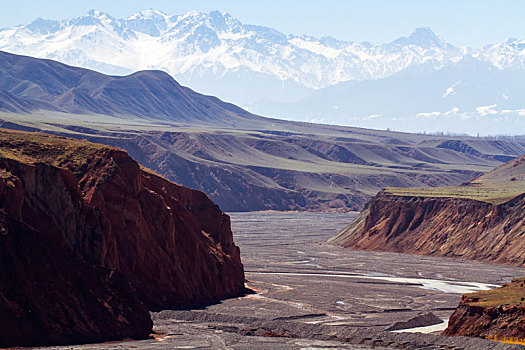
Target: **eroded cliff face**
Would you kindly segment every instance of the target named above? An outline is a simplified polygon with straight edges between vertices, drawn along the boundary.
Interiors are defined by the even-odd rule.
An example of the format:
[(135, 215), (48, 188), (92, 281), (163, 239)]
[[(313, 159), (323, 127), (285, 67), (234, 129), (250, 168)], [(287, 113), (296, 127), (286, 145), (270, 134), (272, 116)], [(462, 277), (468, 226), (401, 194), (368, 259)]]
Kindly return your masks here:
[(389, 195), (382, 192), (372, 199), (358, 217), (353, 222), (334, 237), (330, 239), (328, 243), (354, 249), (382, 251), (424, 255), (454, 257), (521, 266), (525, 265), (525, 242), (522, 238), (525, 231), (525, 218), (523, 214), (525, 207), (525, 200), (523, 195), (503, 204), (497, 205), (470, 199), (414, 197)]
[(0, 322), (1, 326), (0, 347), (88, 343), (127, 338), (144, 339), (151, 333), (152, 323), (146, 306), (138, 297), (134, 288), (123, 275), (83, 261), (77, 256), (85, 249), (92, 252), (101, 246), (103, 221), (101, 213), (84, 205), (73, 175), (60, 169), (41, 164), (28, 165), (12, 160), (0, 159)]
[(0, 132), (0, 275), (0, 323), (14, 325), (0, 334), (0, 346), (65, 344), (147, 337), (153, 327), (147, 310), (200, 305), (241, 294), (244, 288), (244, 274), (239, 251), (233, 242), (229, 218), (202, 193), (179, 186), (140, 168), (125, 152), (84, 142), (34, 134)]
[(103, 266), (123, 273), (136, 285), (141, 297), (152, 310), (200, 305), (241, 294), (244, 287), (244, 274), (238, 247), (234, 246), (229, 217), (202, 193), (176, 185), (152, 173), (140, 169), (138, 164), (123, 151), (104, 149), (88, 156), (86, 163), (79, 168), (69, 162), (62, 165), (77, 174), (82, 195), (86, 203), (102, 212), (107, 224), (104, 247), (95, 257)]
[(447, 329), (442, 333), (446, 335), (470, 336), (487, 338), (495, 340), (502, 340), (518, 342), (525, 342), (525, 305), (523, 301), (525, 298), (525, 282), (523, 278), (519, 278), (497, 289), (464, 295), (459, 305), (450, 318)]
[[(328, 243), (354, 249), (450, 257), (506, 264), (523, 267), (525, 263), (525, 193), (525, 157), (519, 157), (461, 186), (426, 189), (386, 189), (373, 198), (353, 222), (331, 239)], [(466, 294), (450, 319), (445, 335), (457, 335), (483, 337), (498, 340), (525, 341), (525, 280), (521, 278), (498, 289)]]

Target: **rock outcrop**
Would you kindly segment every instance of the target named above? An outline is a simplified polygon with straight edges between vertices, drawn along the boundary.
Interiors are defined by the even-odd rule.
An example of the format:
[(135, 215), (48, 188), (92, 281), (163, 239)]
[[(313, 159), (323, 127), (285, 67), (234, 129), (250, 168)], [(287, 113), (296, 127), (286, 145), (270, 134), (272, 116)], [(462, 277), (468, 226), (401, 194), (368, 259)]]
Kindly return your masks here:
[(374, 197), (356, 219), (334, 237), (330, 239), (329, 243), (354, 249), (384, 251), (424, 255), (453, 257), (521, 266), (525, 266), (525, 242), (523, 238), (525, 231), (525, 218), (523, 214), (525, 207), (525, 157), (519, 157), (459, 187), (450, 187), (414, 189), (386, 189)]
[(233, 243), (229, 218), (202, 193), (179, 186), (143, 169), (123, 151), (81, 141), (38, 134), (0, 131), (0, 320), (2, 325), (11, 325), (1, 331), (0, 346), (66, 344), (130, 338), (144, 338), (151, 332), (152, 324), (147, 311), (199, 305), (242, 294), (244, 287), (244, 275), (239, 250)]
[(443, 323), (443, 320), (432, 313), (428, 312), (423, 314), (418, 315), (406, 321), (400, 321), (395, 323), (387, 328), (385, 329), (388, 331), (392, 331), (408, 329), (412, 328), (425, 327), (439, 324)]
[(94, 259), (103, 266), (121, 272), (136, 285), (141, 297), (152, 310), (200, 305), (241, 294), (244, 287), (244, 275), (239, 249), (234, 245), (229, 217), (201, 192), (178, 186), (152, 173), (140, 169), (138, 164), (123, 151), (108, 149), (103, 149), (88, 156), (80, 170), (66, 163), (62, 164), (77, 174), (84, 201), (102, 212), (107, 222), (103, 249), (95, 253)]
[(142, 339), (148, 336), (152, 328), (148, 310), (126, 278), (119, 274), (78, 258), (83, 249), (94, 251), (101, 245), (104, 221), (102, 214), (84, 204), (72, 173), (51, 166), (42, 164), (29, 165), (10, 159), (0, 158), (0, 321), (2, 328), (0, 335), (0, 346), (25, 346), (81, 343), (132, 338)]
[(459, 305), (451, 317), (447, 329), (442, 333), (445, 335), (454, 335), (471, 336), (487, 338), (495, 340), (502, 340), (514, 342), (525, 342), (525, 278), (519, 278), (497, 289), (467, 294), (463, 296)]
[[(519, 157), (459, 187), (424, 189), (386, 189), (373, 198), (355, 220), (327, 243), (355, 249), (462, 258), (525, 267), (525, 215), (525, 157)], [(525, 279), (521, 278), (498, 289), (473, 293), (465, 295), (450, 319), (448, 327), (443, 334), (470, 336), (521, 342), (525, 341)]]
[(525, 197), (520, 196), (508, 202), (497, 205), (470, 199), (397, 196), (382, 192), (372, 199), (356, 219), (336, 236), (330, 239), (328, 243), (359, 250), (385, 251), (412, 254), (453, 257), (521, 266), (525, 265), (525, 242), (522, 238), (525, 228), (525, 219), (522, 214), (525, 209)]

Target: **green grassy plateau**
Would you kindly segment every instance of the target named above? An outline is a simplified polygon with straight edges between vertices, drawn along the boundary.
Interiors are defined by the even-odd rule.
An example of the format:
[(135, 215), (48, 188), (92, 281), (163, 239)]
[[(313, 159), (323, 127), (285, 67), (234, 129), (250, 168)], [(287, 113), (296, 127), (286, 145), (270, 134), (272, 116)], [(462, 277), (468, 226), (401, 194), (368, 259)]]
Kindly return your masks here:
[(461, 186), (454, 186), (427, 188), (386, 188), (385, 193), (392, 195), (407, 196), (430, 197), (441, 197), (464, 198), (477, 200), (494, 204), (499, 204), (504, 203), (524, 193), (525, 193), (525, 157), (520, 157), (506, 164), (500, 166), (490, 172), (478, 177), (471, 181)]
[[(294, 122), (262, 118), (239, 121), (231, 127), (187, 124), (180, 122), (149, 120), (145, 118), (72, 114), (43, 111), (30, 114), (0, 113), (0, 127), (43, 132), (82, 139), (124, 149), (138, 162), (171, 180), (191, 188), (202, 190), (223, 209), (229, 211), (268, 210), (360, 210), (370, 197), (386, 186), (391, 193), (411, 195), (417, 191), (423, 195), (451, 196), (442, 189), (394, 189), (390, 188), (453, 186), (463, 183), (525, 153), (525, 140), (503, 141), (466, 137), (459, 138)], [(474, 197), (484, 200), (510, 197), (521, 190), (513, 188), (500, 189), (497, 183), (480, 189), (475, 187), (454, 187), (454, 196)], [(13, 151), (20, 157), (26, 157), (25, 151)]]

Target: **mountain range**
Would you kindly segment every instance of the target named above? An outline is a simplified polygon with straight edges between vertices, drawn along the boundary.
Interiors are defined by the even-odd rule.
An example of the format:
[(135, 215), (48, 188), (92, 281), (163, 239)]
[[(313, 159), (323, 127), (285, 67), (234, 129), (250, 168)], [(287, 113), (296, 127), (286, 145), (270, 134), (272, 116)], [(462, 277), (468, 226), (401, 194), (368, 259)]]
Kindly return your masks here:
[(29, 57), (0, 52), (0, 109), (9, 112), (25, 114), (40, 110), (77, 114), (93, 114), (117, 116), (128, 118), (154, 119), (158, 121), (173, 121), (203, 125), (210, 124), (228, 126), (235, 126), (247, 116), (252, 124), (258, 118), (235, 106), (224, 102), (214, 97), (201, 95), (186, 87), (180, 85), (166, 73), (161, 71), (142, 71), (126, 76), (110, 76), (90, 70), (72, 67), (50, 60), (40, 60)]
[(441, 40), (428, 28), (419, 28), (411, 36), (383, 45), (346, 42), (327, 37), (320, 39), (308, 36), (287, 35), (267, 27), (243, 24), (228, 14), (215, 11), (208, 14), (194, 11), (181, 15), (171, 16), (156, 10), (142, 11), (127, 18), (117, 19), (106, 13), (91, 10), (87, 15), (67, 20), (50, 20), (38, 19), (25, 25), (0, 30), (0, 49), (59, 61), (98, 70), (102, 72), (116, 74), (154, 68), (165, 70), (183, 83), (182, 77), (189, 79), (210, 74), (222, 78), (226, 75), (244, 70), (268, 76), (283, 82), (293, 82), (305, 88), (316, 89), (336, 84), (343, 81), (376, 79), (390, 75), (412, 65), (430, 61), (438, 65), (462, 56), (461, 50)]
[(408, 131), (447, 132), (469, 134), (525, 134), (525, 87), (522, 83), (525, 77), (525, 70), (501, 70), (488, 63), (466, 56), (456, 62), (445, 65), (439, 69), (435, 69), (432, 64), (424, 64), (407, 68), (390, 76), (375, 80), (343, 82), (333, 86), (315, 91), (307, 97), (293, 102), (262, 102), (255, 105), (257, 111), (268, 116), (275, 116), (293, 120), (305, 120), (342, 125), (353, 125), (377, 129), (389, 128), (393, 130)]
[(196, 92), (177, 83), (170, 75), (160, 71), (141, 71), (125, 76), (111, 76), (86, 69), (69, 66), (58, 62), (0, 52), (0, 127), (30, 131), (40, 131), (83, 139), (124, 149), (141, 164), (178, 183), (205, 192), (224, 210), (239, 211), (274, 209), (279, 210), (358, 210), (372, 196), (383, 187), (431, 186), (459, 184), (508, 160), (525, 153), (525, 143), (522, 138), (500, 139), (413, 134), (289, 121), (267, 118), (252, 114), (235, 105)]
[[(410, 35), (385, 44), (357, 43), (338, 40), (330, 37), (316, 38), (305, 35), (284, 34), (272, 28), (242, 23), (228, 14), (215, 11), (209, 13), (193, 12), (172, 16), (156, 10), (148, 10), (120, 19), (99, 11), (93, 10), (84, 16), (62, 20), (38, 19), (27, 24), (0, 30), (0, 50), (46, 58), (111, 74), (127, 74), (142, 70), (158, 69), (167, 72), (181, 83), (194, 89), (240, 105), (255, 113), (288, 119), (367, 127), (378, 127), (412, 131), (446, 131), (451, 121), (474, 120), (473, 126), (448, 131), (476, 133), (523, 133), (525, 105), (521, 104), (523, 89), (515, 83), (525, 69), (525, 41), (514, 39), (477, 49), (456, 47), (439, 37), (429, 28), (418, 28)], [(493, 130), (486, 127), (492, 120), (510, 120), (509, 124)], [(364, 86), (368, 93), (364, 101), (353, 94)], [(385, 101), (386, 89), (403, 90), (400, 97), (395, 93)], [(317, 104), (317, 109), (296, 107)], [(478, 76), (487, 76), (481, 82)]]

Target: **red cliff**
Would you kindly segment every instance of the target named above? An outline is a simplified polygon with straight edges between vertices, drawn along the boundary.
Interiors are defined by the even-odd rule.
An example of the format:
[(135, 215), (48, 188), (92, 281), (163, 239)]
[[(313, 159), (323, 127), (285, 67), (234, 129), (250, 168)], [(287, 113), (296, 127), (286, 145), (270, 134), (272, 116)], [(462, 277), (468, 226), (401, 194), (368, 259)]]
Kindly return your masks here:
[(453, 257), (521, 266), (525, 265), (525, 242), (522, 238), (525, 227), (523, 212), (525, 208), (525, 198), (521, 196), (502, 204), (493, 204), (465, 198), (442, 198), (399, 196), (380, 193), (368, 203), (366, 207), (356, 219), (336, 236), (330, 239), (329, 243), (353, 249), (383, 251), (423, 255)]
[(453, 257), (521, 266), (525, 265), (525, 242), (522, 238), (525, 228), (525, 156), (510, 161), (483, 175), (461, 186), (425, 188), (387, 188), (374, 197), (356, 219), (334, 237), (329, 240), (330, 244), (339, 245), (353, 249), (385, 251), (414, 254)]
[(0, 131), (0, 320), (2, 325), (12, 324), (11, 328), (1, 330), (0, 346), (79, 343), (127, 338), (144, 338), (152, 329), (147, 307), (151, 310), (199, 305), (238, 295), (243, 292), (244, 274), (238, 247), (234, 246), (228, 217), (202, 193), (184, 188), (142, 169), (123, 151), (79, 141), (45, 135)]
[(80, 168), (66, 161), (62, 166), (71, 169), (77, 176), (84, 201), (101, 212), (106, 220), (105, 241), (103, 247), (93, 258), (103, 266), (124, 273), (137, 287), (141, 297), (152, 310), (200, 305), (240, 294), (244, 287), (244, 275), (239, 249), (234, 245), (229, 217), (201, 192), (189, 189), (172, 183), (155, 174), (140, 169), (139, 165), (122, 150), (103, 149), (88, 156)]
[(519, 278), (497, 289), (467, 294), (463, 296), (459, 305), (449, 320), (448, 328), (442, 333), (445, 335), (456, 335), (482, 337), (497, 340), (503, 340), (513, 342), (525, 342), (525, 278)]
[(0, 157), (0, 323), (2, 327), (0, 334), (0, 347), (13, 346), (59, 345), (116, 340), (127, 338), (144, 339), (151, 333), (152, 323), (147, 309), (127, 279), (120, 274), (94, 265), (79, 259), (79, 246), (83, 245), (85, 249), (92, 249), (101, 243), (98, 234), (102, 232), (103, 216), (94, 209), (84, 205), (72, 174), (57, 168), (41, 164), (30, 165)]
[[(511, 161), (480, 177), (459, 187), (415, 189), (386, 189), (373, 198), (357, 218), (337, 235), (330, 239), (329, 243), (355, 249), (381, 251), (460, 258), (521, 266), (525, 266), (525, 193), (525, 156)], [(518, 279), (498, 289), (465, 295), (450, 319), (449, 325), (444, 334), (483, 337), (498, 340), (525, 341), (525, 279)]]

